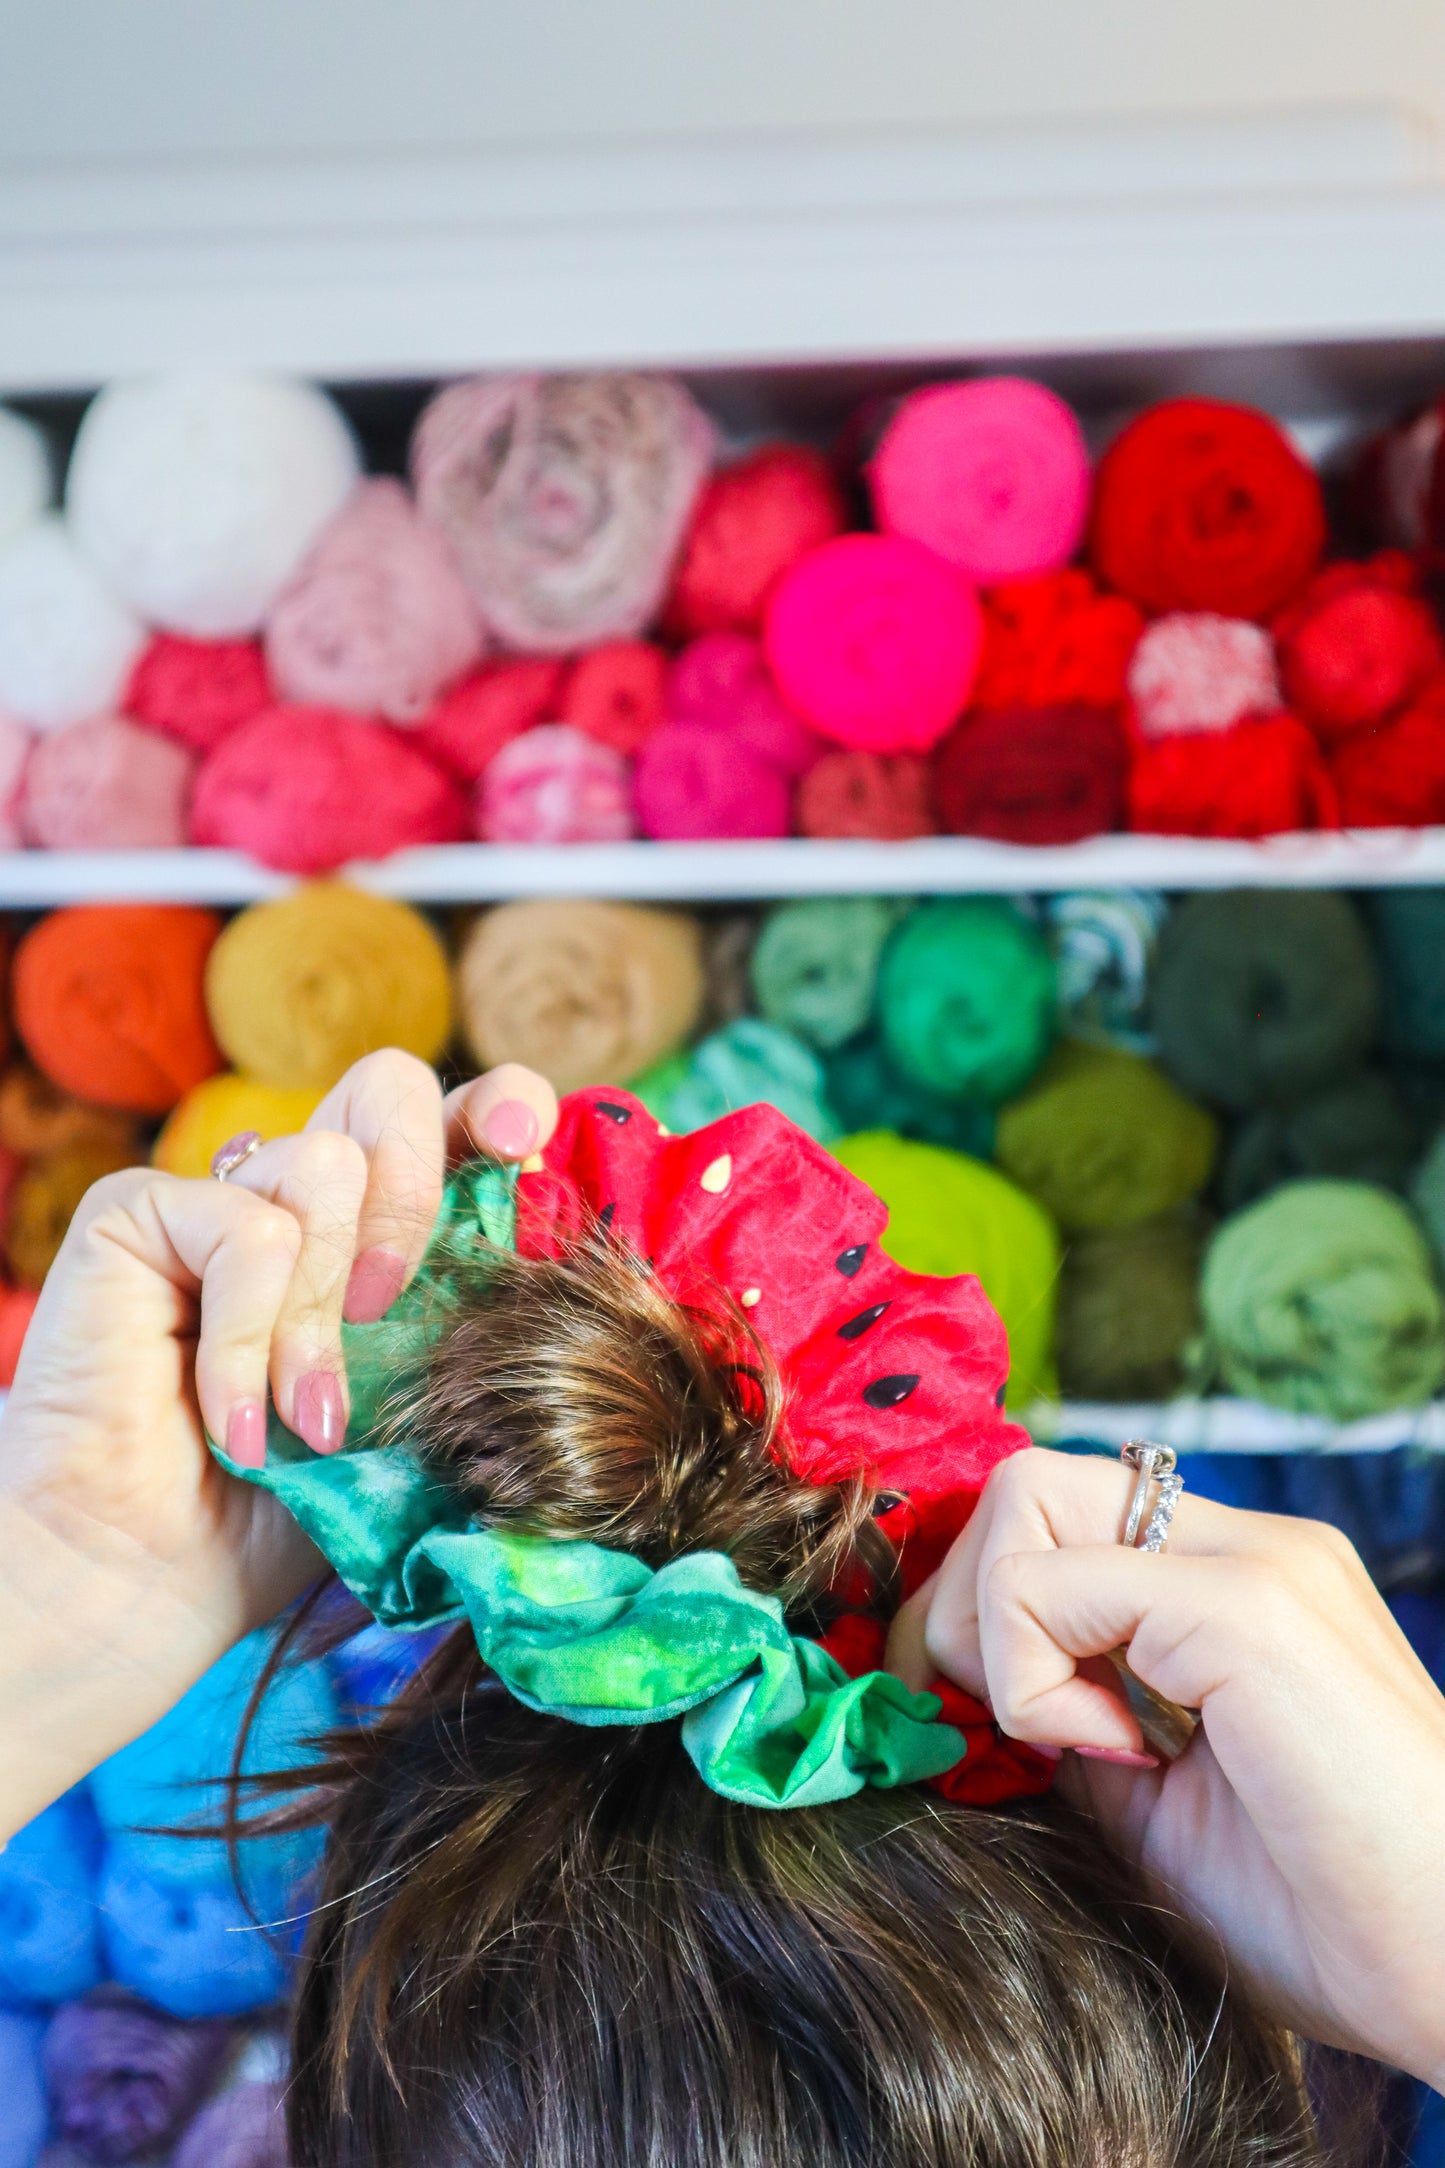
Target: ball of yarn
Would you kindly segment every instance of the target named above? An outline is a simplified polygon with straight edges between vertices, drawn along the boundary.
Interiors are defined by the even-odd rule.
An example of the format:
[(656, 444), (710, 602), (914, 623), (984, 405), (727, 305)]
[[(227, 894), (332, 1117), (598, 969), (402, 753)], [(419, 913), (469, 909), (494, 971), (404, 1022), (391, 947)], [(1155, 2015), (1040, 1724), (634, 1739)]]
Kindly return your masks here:
[(1414, 1172), (1409, 1184), (1409, 1200), (1422, 1224), (1432, 1249), (1438, 1274), (1445, 1266), (1445, 1129), (1438, 1131)]
[(1222, 1223), (1206, 1253), (1200, 1287), (1206, 1361), (1230, 1391), (1300, 1412), (1346, 1422), (1429, 1400), (1445, 1374), (1445, 1322), (1424, 1236), (1399, 1198), (1363, 1183), (1321, 1180), (1290, 1183)]
[(781, 699), (760, 643), (742, 634), (716, 634), (696, 639), (678, 655), (667, 677), (664, 708), (669, 721), (699, 722), (726, 732), (737, 742), (791, 778), (805, 773), (823, 750), (820, 740)]
[(264, 864), (299, 874), (324, 873), (350, 861), (379, 859), (408, 846), (460, 840), (468, 826), (465, 803), (453, 780), (413, 742), (383, 725), (328, 709), (276, 706), (230, 732), (203, 762), (194, 784), (191, 820), (191, 842), (245, 851)]
[(942, 737), (963, 708), (975, 677), (982, 644), (982, 614), (975, 592), (955, 569), (921, 545), (900, 537), (849, 533), (824, 544), (796, 563), (780, 581), (767, 608), (767, 656), (784, 699), (818, 732), (847, 746), (880, 752), (927, 751)]
[(1287, 1108), (1261, 1108), (1241, 1123), (1230, 1139), (1221, 1170), (1219, 1197), (1225, 1210), (1235, 1210), (1288, 1180), (1305, 1177), (1337, 1177), (1403, 1190), (1420, 1149), (1417, 1124), (1390, 1078), (1378, 1071), (1366, 1070), (1327, 1084)]
[(869, 466), (868, 480), (879, 527), (929, 546), (976, 584), (989, 585), (1054, 570), (1073, 556), (1083, 534), (1089, 504), (1090, 464), (1082, 431), (1073, 411), (1046, 386), (1015, 376), (927, 386), (902, 400)]
[(59, 1088), (100, 1105), (151, 1115), (167, 1113), (184, 1092), (223, 1066), (206, 1015), (202, 986), (206, 963), (221, 926), (211, 911), (181, 905), (95, 904), (67, 907), (41, 920), (24, 936), (16, 951), (11, 984), (17, 1030), (33, 1062)]
[(936, 756), (935, 790), (945, 832), (1036, 845), (1059, 845), (1111, 830), (1123, 824), (1128, 753), (1123, 730), (1115, 712), (1082, 706), (969, 712), (942, 743)]
[(997, 1104), (1022, 1088), (1042, 1062), (1053, 1035), (1056, 1000), (1056, 978), (1046, 943), (1038, 930), (1007, 906), (987, 900), (936, 900), (920, 906), (896, 929), (884, 951), (877, 987), (882, 1042), (905, 1077), (940, 1095)]
[(1089, 1401), (1159, 1401), (1174, 1395), (1184, 1383), (1184, 1354), (1199, 1329), (1198, 1277), (1202, 1242), (1199, 1226), (1190, 1214), (1177, 1214), (1158, 1220), (1079, 1235), (1069, 1242), (1058, 1289), (1057, 1357), (1060, 1389), (1066, 1396)]
[(1433, 825), (1445, 822), (1445, 677), (1432, 681), (1405, 712), (1385, 723), (1356, 731), (1335, 746), (1329, 762), (1330, 779), (1337, 796), (1340, 825), (1353, 828)]
[(208, 752), (228, 732), (272, 704), (273, 698), (260, 645), (252, 640), (201, 641), (168, 634), (155, 634), (134, 668), (123, 702), (125, 714), (164, 732), (199, 753)]
[(984, 597), (984, 645), (972, 697), (977, 707), (995, 709), (1068, 705), (1115, 707), (1123, 698), (1126, 668), (1145, 623), (1141, 613), (1126, 597), (1101, 593), (1085, 570), (1073, 566), (1028, 579), (1002, 583)]
[(1416, 413), (1367, 440), (1360, 453), (1351, 480), (1352, 508), (1366, 528), (1384, 542), (1412, 551), (1439, 544), (1445, 533), (1445, 400), (1435, 399)]
[(219, 2069), (231, 2036), (223, 2024), (184, 2024), (122, 1996), (113, 1994), (60, 2006), (43, 2040), (43, 2061), (55, 2133), (92, 2162), (117, 2163), (164, 2154), (199, 2107)]
[(252, 1077), (223, 1072), (188, 1091), (168, 1117), (152, 1149), (152, 1162), (164, 1171), (188, 1178), (207, 1176), (217, 1150), (235, 1136), (252, 1130), (266, 1140), (299, 1133), (324, 1096), (321, 1086), (283, 1087), (263, 1083)]
[(1445, 664), (1445, 646), (1432, 612), (1416, 591), (1414, 567), (1403, 554), (1393, 551), (1364, 564), (1336, 564), (1317, 576), (1274, 627), (1288, 703), (1327, 741), (1381, 721), (1405, 705)]
[(863, 1029), (871, 1016), (882, 950), (900, 915), (901, 907), (888, 898), (856, 896), (782, 904), (766, 917), (752, 957), (752, 979), (761, 1016), (823, 1052), (837, 1047)]
[(657, 840), (730, 840), (786, 837), (791, 825), (791, 788), (787, 773), (729, 731), (706, 722), (678, 720), (665, 723), (640, 749), (633, 777), (633, 793), (638, 822), (644, 835)]
[(1058, 1046), (1024, 1095), (999, 1111), (995, 1154), (1004, 1171), (1041, 1202), (1066, 1233), (1134, 1224), (1168, 1212), (1196, 1197), (1209, 1178), (1219, 1135), (1211, 1115), (1187, 1098), (1146, 1058), (1115, 1048), (1065, 1042)]
[(1010, 1360), (1008, 1399), (1011, 1408), (1023, 1409), (1051, 1387), (1055, 1286), (1060, 1262), (1058, 1236), (1042, 1207), (995, 1170), (956, 1152), (875, 1131), (847, 1137), (835, 1149), (843, 1164), (882, 1198), (890, 1210), (883, 1245), (888, 1254), (910, 1271), (948, 1276), (970, 1272), (978, 1277), (1007, 1329)]
[(137, 1149), (95, 1140), (67, 1146), (28, 1163), (17, 1179), (9, 1199), (3, 1236), (6, 1265), (22, 1288), (39, 1290), (60, 1248), (71, 1221), (85, 1194), (100, 1178), (141, 1162), (144, 1156)]
[(759, 1018), (743, 1016), (701, 1040), (688, 1053), (652, 1069), (633, 1081), (633, 1090), (654, 1115), (674, 1132), (683, 1133), (705, 1126), (728, 1113), (755, 1104), (770, 1104), (819, 1142), (830, 1142), (840, 1134), (838, 1120), (827, 1099), (824, 1071), (816, 1054), (790, 1033)]
[(129, 1149), (138, 1160), (138, 1132), (134, 1121), (121, 1111), (87, 1102), (65, 1092), (26, 1063), (16, 1061), (0, 1073), (0, 1151), (26, 1160), (84, 1144), (104, 1144)]
[(412, 444), (412, 468), (420, 513), (446, 537), (486, 622), (512, 647), (561, 654), (599, 641), (638, 636), (657, 613), (668, 585), (673, 559), (714, 450), (713, 427), (681, 383), (662, 377), (604, 374), (476, 378), (444, 389), (424, 409)]
[(0, 711), (0, 850), (18, 849), (24, 841), (21, 825), (21, 806), (25, 773), (34, 741), (29, 731), (17, 721)]
[(995, 1137), (995, 1110), (980, 1103), (941, 1097), (906, 1079), (888, 1055), (873, 1028), (824, 1056), (827, 1097), (846, 1133), (884, 1128), (904, 1137), (952, 1148), (979, 1158), (992, 1157)]
[(683, 1043), (695, 1027), (703, 1005), (702, 943), (697, 921), (687, 915), (616, 903), (529, 900), (499, 906), (477, 919), (458, 958), (457, 991), (463, 1034), (480, 1067), (515, 1059), (539, 1070), (561, 1091), (631, 1079)]
[(211, 952), (205, 975), (205, 994), (217, 1040), (234, 1066), (265, 1085), (296, 1091), (327, 1089), (362, 1054), (397, 1046), (430, 1063), (440, 1054), (450, 1034), (451, 998), (446, 952), (428, 922), (410, 906), (336, 883), (316, 883), (280, 899), (251, 906), (231, 921)]
[(65, 500), (80, 546), (132, 606), (159, 627), (200, 637), (236, 636), (256, 631), (316, 539), (353, 490), (360, 473), (356, 447), (344, 418), (322, 390), (298, 380), (253, 371), (182, 372), (113, 383), (96, 395), (83, 418), (70, 463)]
[(680, 639), (715, 631), (755, 632), (760, 628), (768, 599), (781, 576), (804, 554), (843, 531), (847, 523), (841, 495), (826, 459), (810, 448), (789, 443), (766, 444), (710, 476), (699, 495), (677, 564), (663, 616), (668, 630)]
[(1337, 825), (1341, 808), (1336, 788), (1313, 735), (1295, 716), (1283, 714), (1240, 722), (1227, 730), (1180, 733), (1142, 744), (1136, 751), (1127, 786), (1129, 829), (1141, 833), (1250, 838)]
[(798, 784), (795, 811), (799, 833), (816, 838), (842, 838), (902, 841), (937, 833), (938, 822), (932, 803), (930, 768), (922, 756), (910, 754), (889, 755), (841, 748), (822, 754)]
[(1150, 611), (1213, 610), (1232, 617), (1265, 619), (1289, 599), (1314, 570), (1325, 541), (1324, 507), (1318, 479), (1271, 417), (1252, 409), (1209, 399), (1181, 398), (1154, 405), (1125, 427), (1103, 456), (1096, 479), (1091, 540), (1093, 563), (1102, 578)]
[(1408, 1059), (1445, 1062), (1445, 890), (1413, 887), (1377, 890), (1366, 899), (1365, 907), (1383, 987), (1384, 1039), (1391, 1052)]
[(0, 553), (0, 706), (36, 730), (57, 729), (116, 709), (145, 635), (140, 621), (78, 552), (61, 518), (49, 514), (30, 525)]
[(1251, 622), (1214, 613), (1180, 611), (1158, 618), (1145, 629), (1129, 662), (1126, 686), (1135, 727), (1148, 740), (1176, 733), (1226, 729), (1250, 716), (1273, 714), (1283, 706), (1273, 644), (1267, 631)]
[(607, 642), (580, 657), (565, 681), (558, 708), (559, 719), (620, 754), (633, 756), (662, 721), (668, 661), (660, 648), (644, 640)]
[(520, 734), (495, 755), (483, 778), (478, 795), (478, 832), (484, 841), (541, 844), (624, 841), (634, 833), (630, 772), (624, 756), (568, 724), (543, 724)]
[(1092, 890), (1063, 893), (1043, 899), (1042, 909), (1057, 976), (1060, 1024), (1067, 1036), (1092, 1044), (1118, 1046), (1139, 1054), (1153, 1051), (1149, 983), (1159, 933), (1166, 915), (1165, 899), (1156, 891)]
[(493, 665), (471, 675), (441, 697), (418, 728), (415, 741), (450, 774), (464, 782), (477, 783), (496, 754), (522, 732), (554, 718), (559, 711), (566, 666), (552, 658), (527, 658)]
[(273, 681), (283, 699), (371, 714), (404, 726), (420, 721), (440, 691), (478, 662), (484, 645), (483, 627), (449, 550), (436, 531), (420, 522), (404, 484), (390, 477), (365, 481), (341, 505), (268, 613), (265, 650)]
[(37, 739), (26, 766), (20, 803), (20, 828), (28, 843), (55, 850), (172, 849), (184, 845), (195, 759), (183, 746), (122, 716), (85, 722)]
[(1381, 1002), (1379, 975), (1360, 915), (1351, 900), (1336, 892), (1240, 890), (1191, 896), (1175, 907), (1161, 933), (1153, 985), (1154, 1021), (1162, 1062), (1186, 1091), (1233, 1109), (1291, 1102), (1360, 1065), (1376, 1036)]
[(287, 2168), (290, 2159), (286, 2131), (285, 2091), (281, 2083), (255, 2080), (234, 2083), (201, 2109), (182, 2136), (173, 2156), (172, 2168)]
[(759, 921), (752, 911), (745, 909), (700, 919), (706, 988), (703, 1018), (708, 1029), (751, 1012), (754, 1004), (751, 976), (751, 960), (759, 929)]
[(0, 406), (0, 551), (42, 513), (50, 503), (52, 482), (50, 458), (45, 436), (35, 423), (6, 407)]

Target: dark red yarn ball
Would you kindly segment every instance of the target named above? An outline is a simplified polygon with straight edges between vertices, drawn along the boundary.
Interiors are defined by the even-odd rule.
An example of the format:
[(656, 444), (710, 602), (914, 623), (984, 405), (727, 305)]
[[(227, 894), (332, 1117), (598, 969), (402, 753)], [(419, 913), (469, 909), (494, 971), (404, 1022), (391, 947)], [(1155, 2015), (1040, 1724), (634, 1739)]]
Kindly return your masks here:
[(767, 444), (714, 474), (702, 490), (683, 546), (662, 619), (669, 634), (684, 639), (714, 631), (759, 631), (769, 596), (780, 578), (802, 555), (843, 531), (847, 523), (841, 495), (828, 462), (817, 452), (794, 443)]
[(1376, 435), (1363, 446), (1351, 478), (1351, 495), (1354, 513), (1365, 531), (1384, 543), (1408, 550), (1437, 551), (1445, 546), (1445, 400), (1443, 396), (1402, 422)]
[(1439, 677), (1403, 713), (1381, 725), (1354, 733), (1336, 746), (1329, 766), (1339, 799), (1340, 823), (1346, 827), (1423, 826), (1445, 823), (1445, 677)]
[(1327, 742), (1383, 720), (1400, 709), (1445, 663), (1445, 646), (1432, 611), (1416, 590), (1415, 568), (1403, 552), (1384, 552), (1370, 562), (1334, 564), (1318, 575), (1274, 625), (1283, 686), (1289, 703)]
[(205, 754), (233, 729), (269, 705), (273, 699), (261, 646), (250, 640), (203, 641), (162, 633), (154, 636), (137, 661), (123, 703), (124, 713), (177, 739), (194, 750)]
[(1174, 734), (1137, 746), (1128, 784), (1129, 828), (1144, 833), (1243, 838), (1339, 825), (1336, 793), (1313, 733), (1295, 717), (1284, 714), (1246, 719), (1226, 729)]
[(1039, 845), (1069, 843), (1122, 825), (1129, 751), (1122, 726), (1114, 710), (1082, 707), (1052, 707), (969, 713), (936, 754), (935, 785), (944, 831)]
[(905, 753), (886, 755), (858, 749), (837, 748), (823, 754), (801, 779), (797, 790), (796, 823), (801, 834), (816, 838), (845, 838), (902, 841), (936, 833), (939, 825), (933, 808), (929, 763), (921, 756)]
[(413, 734), (417, 742), (452, 775), (464, 782), (476, 783), (497, 752), (519, 734), (539, 723), (555, 721), (567, 668), (564, 662), (551, 658), (528, 658), (485, 667), (455, 685), (437, 701)]
[(1032, 578), (999, 584), (984, 596), (985, 641), (970, 704), (980, 709), (1074, 705), (1110, 708), (1123, 700), (1128, 660), (1144, 628), (1142, 613), (1125, 596), (1102, 594), (1086, 571), (1072, 567)]
[(1092, 561), (1102, 580), (1153, 611), (1204, 610), (1259, 620), (1272, 615), (1295, 593), (1316, 567), (1327, 533), (1319, 480), (1272, 418), (1253, 409), (1208, 399), (1176, 399), (1151, 407), (1124, 428), (1106, 453), (1097, 470), (1091, 542)]

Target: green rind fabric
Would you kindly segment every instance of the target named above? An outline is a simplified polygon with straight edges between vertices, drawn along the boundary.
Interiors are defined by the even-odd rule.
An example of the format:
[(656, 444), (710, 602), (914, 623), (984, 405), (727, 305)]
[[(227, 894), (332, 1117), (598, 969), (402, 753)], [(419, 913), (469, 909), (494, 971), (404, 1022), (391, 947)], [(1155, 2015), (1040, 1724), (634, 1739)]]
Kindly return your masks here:
[(512, 1180), (498, 1170), (474, 1166), (451, 1184), (426, 1269), (395, 1311), (378, 1325), (343, 1329), (352, 1412), (346, 1446), (332, 1457), (316, 1456), (271, 1413), (264, 1470), (240, 1470), (213, 1444), (224, 1466), (279, 1498), (365, 1608), (385, 1626), (416, 1629), (467, 1618), (484, 1661), (525, 1705), (586, 1726), (653, 1723), (681, 1717), (683, 1743), (707, 1785), (727, 1797), (764, 1808), (826, 1803), (862, 1789), (921, 1781), (956, 1765), (966, 1749), (961, 1733), (938, 1722), (938, 1698), (913, 1694), (886, 1672), (851, 1679), (824, 1649), (789, 1632), (779, 1600), (746, 1588), (724, 1554), (698, 1551), (655, 1570), (627, 1553), (477, 1526), (455, 1494), (390, 1427), (432, 1336), (445, 1319), (454, 1259), (478, 1243), (505, 1249), (515, 1241)]

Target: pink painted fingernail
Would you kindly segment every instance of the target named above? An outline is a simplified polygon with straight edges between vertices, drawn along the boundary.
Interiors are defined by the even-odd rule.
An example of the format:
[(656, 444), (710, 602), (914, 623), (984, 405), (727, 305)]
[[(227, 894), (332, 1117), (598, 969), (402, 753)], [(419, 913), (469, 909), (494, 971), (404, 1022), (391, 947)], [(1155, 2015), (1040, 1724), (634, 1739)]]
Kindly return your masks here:
[(343, 1310), (346, 1321), (357, 1325), (375, 1322), (385, 1315), (400, 1294), (406, 1275), (406, 1260), (398, 1252), (374, 1245), (357, 1256), (349, 1275)]
[(488, 1113), (480, 1126), (481, 1139), (491, 1151), (504, 1158), (523, 1158), (535, 1149), (539, 1134), (538, 1120), (534, 1110), (525, 1102), (515, 1099), (506, 1099), (497, 1103)]
[(1139, 1769), (1154, 1769), (1160, 1766), (1159, 1759), (1151, 1754), (1089, 1746), (1077, 1746), (1073, 1750), (1079, 1757), (1115, 1765)]
[(225, 1445), (228, 1456), (239, 1467), (258, 1469), (264, 1466), (266, 1449), (266, 1409), (260, 1401), (252, 1400), (234, 1404), (227, 1417)]
[(317, 1370), (305, 1374), (297, 1383), (294, 1407), (294, 1428), (312, 1450), (323, 1455), (335, 1452), (344, 1441), (345, 1415), (340, 1385), (335, 1375), (329, 1371)]

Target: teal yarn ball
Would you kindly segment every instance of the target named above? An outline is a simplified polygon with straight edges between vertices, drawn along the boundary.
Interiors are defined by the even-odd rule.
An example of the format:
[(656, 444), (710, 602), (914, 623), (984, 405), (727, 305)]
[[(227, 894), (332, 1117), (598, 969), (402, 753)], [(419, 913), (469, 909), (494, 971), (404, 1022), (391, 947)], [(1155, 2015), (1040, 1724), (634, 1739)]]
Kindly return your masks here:
[(741, 1108), (756, 1104), (770, 1104), (820, 1142), (832, 1142), (844, 1132), (827, 1098), (825, 1074), (817, 1056), (798, 1039), (757, 1017), (743, 1017), (705, 1038), (685, 1054), (673, 1057), (632, 1082), (631, 1089), (655, 1117), (676, 1133), (690, 1132)]
[(854, 896), (782, 904), (768, 914), (753, 952), (751, 970), (757, 1005), (764, 1018), (824, 1052), (837, 1048), (864, 1028), (872, 1013), (880, 959), (887, 940), (904, 908), (889, 898)]
[(905, 1079), (871, 1030), (824, 1056), (828, 1098), (846, 1132), (886, 1130), (911, 1140), (950, 1148), (987, 1161), (993, 1154), (996, 1124), (994, 1110), (979, 1102), (944, 1099)]
[(1371, 897), (1367, 906), (1384, 987), (1385, 1039), (1392, 1052), (1417, 1060), (1434, 1061), (1445, 1059), (1445, 891), (1436, 887), (1382, 890)]
[(1221, 1224), (1206, 1252), (1200, 1287), (1203, 1334), (1197, 1362), (1205, 1380), (1218, 1379), (1231, 1392), (1305, 1414), (1346, 1422), (1429, 1401), (1445, 1375), (1445, 1317), (1424, 1233), (1399, 1198), (1370, 1184), (1317, 1179), (1286, 1184)]
[(1051, 1043), (1055, 1025), (1056, 973), (1046, 940), (1037, 928), (1008, 906), (988, 899), (936, 900), (919, 906), (897, 929), (885, 947), (877, 985), (881, 1038), (890, 1057), (907, 1080), (943, 1098), (978, 1100), (993, 1106), (1020, 1090), (1038, 1069)]

